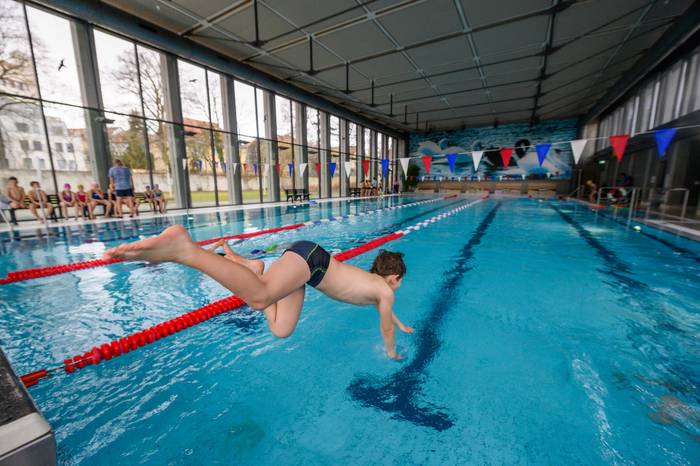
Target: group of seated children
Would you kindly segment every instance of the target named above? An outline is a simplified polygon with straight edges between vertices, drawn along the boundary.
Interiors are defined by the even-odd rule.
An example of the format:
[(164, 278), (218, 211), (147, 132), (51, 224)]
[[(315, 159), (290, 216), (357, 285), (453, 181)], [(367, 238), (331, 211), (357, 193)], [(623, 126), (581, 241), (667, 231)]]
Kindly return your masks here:
[(379, 195), (378, 183), (376, 179), (374, 179), (370, 182), (368, 179), (364, 179), (361, 184), (361, 190), (360, 194), (362, 197), (371, 196), (375, 196)]
[[(77, 190), (73, 191), (70, 184), (66, 183), (58, 196), (62, 218), (67, 220), (69, 216), (69, 209), (74, 208), (75, 220), (87, 217), (91, 220), (95, 218), (95, 207), (102, 205), (105, 217), (122, 217), (122, 204), (116, 194), (114, 185), (110, 184), (107, 193), (103, 192), (97, 183), (93, 181), (89, 190), (85, 192), (83, 184), (77, 185)], [(31, 189), (27, 192), (19, 185), (16, 177), (9, 177), (6, 191), (0, 195), (0, 203), (2, 208), (13, 209), (29, 209), (32, 215), (42, 224), (53, 215), (54, 209), (45, 191), (42, 190), (38, 181), (30, 182)], [(165, 213), (167, 209), (167, 199), (162, 191), (157, 184), (151, 190), (151, 186), (145, 186), (144, 198), (152, 207), (154, 212)], [(138, 198), (133, 198), (133, 215), (138, 215), (139, 202)]]

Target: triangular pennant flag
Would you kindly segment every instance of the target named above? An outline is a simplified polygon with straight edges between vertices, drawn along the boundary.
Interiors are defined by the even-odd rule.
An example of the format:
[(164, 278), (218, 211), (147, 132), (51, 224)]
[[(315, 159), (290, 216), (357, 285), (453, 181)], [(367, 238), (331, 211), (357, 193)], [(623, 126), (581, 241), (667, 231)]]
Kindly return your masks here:
[(300, 175), (303, 176), (307, 168), (308, 163), (300, 163), (299, 165)]
[(658, 151), (661, 158), (664, 158), (667, 150), (677, 131), (677, 128), (670, 128), (666, 129), (655, 130), (655, 137)]
[(456, 160), (457, 154), (447, 154), (447, 159), (451, 173), (453, 174), (455, 173), (456, 165)]
[(427, 173), (430, 173), (430, 170), (432, 161), (432, 157), (430, 156), (422, 156), (421, 159), (423, 163), (425, 169)]
[(512, 153), (513, 149), (511, 148), (502, 148), (500, 151), (501, 156), (504, 168), (508, 168), (512, 155)]
[(382, 171), (382, 177), (386, 179), (387, 175), (389, 165), (389, 161), (388, 159), (384, 159), (381, 161)]
[(609, 136), (609, 138), (614, 154), (617, 158), (618, 162), (622, 160), (626, 147), (630, 135), (616, 135), (614, 136)]
[(246, 163), (242, 163), (243, 175), (247, 174), (246, 173)]
[(580, 139), (578, 140), (574, 140), (570, 141), (572, 151), (575, 165), (576, 163), (577, 165), (587, 142), (587, 139)]
[(483, 155), (484, 151), (473, 151), (472, 154), (474, 169), (475, 172), (478, 171), (478, 168)]
[(410, 160), (411, 159), (407, 157), (405, 158), (400, 158), (399, 160), (401, 164), (405, 176), (407, 176), (408, 168)]
[(257, 164), (254, 163), (253, 165), (254, 171), (254, 175), (257, 176)]
[(280, 173), (280, 167), (281, 167), (280, 163), (277, 163), (275, 166), (278, 176)]
[(263, 176), (268, 176), (270, 169), (270, 164), (265, 163), (264, 165), (263, 163)]
[(362, 162), (363, 172), (365, 176), (368, 174), (370, 166), (370, 161), (368, 160), (362, 160)]
[(236, 175), (237, 170), (239, 165), (240, 164), (235, 162), (233, 163), (232, 164), (232, 174), (235, 175)]
[(224, 173), (227, 173), (227, 163), (225, 162), (224, 161), (222, 165)]
[(551, 146), (552, 145), (548, 143), (546, 144), (536, 144), (536, 149), (539, 165), (541, 167), (544, 161)]
[(321, 177), (321, 163), (316, 161), (315, 166), (317, 174), (317, 176)]
[(349, 177), (351, 173), (354, 163), (350, 161), (346, 161), (344, 162), (345, 174), (348, 178)]
[(293, 163), (288, 163), (288, 169), (290, 178), (292, 175), (293, 177), (294, 165)]
[(330, 177), (332, 178), (336, 169), (337, 164), (335, 162), (331, 162), (329, 165), (330, 173)]

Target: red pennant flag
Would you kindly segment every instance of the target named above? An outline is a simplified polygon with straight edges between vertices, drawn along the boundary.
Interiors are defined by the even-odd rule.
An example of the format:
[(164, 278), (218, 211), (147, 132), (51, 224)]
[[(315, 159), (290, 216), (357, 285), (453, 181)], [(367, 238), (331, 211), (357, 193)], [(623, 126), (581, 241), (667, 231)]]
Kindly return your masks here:
[(432, 157), (430, 156), (422, 156), (421, 159), (424, 165), (424, 167), (427, 173), (430, 173), (430, 170), (432, 161)]
[(364, 160), (362, 161), (363, 171), (365, 176), (367, 175), (370, 167), (370, 161), (368, 160)]
[(613, 152), (619, 162), (623, 157), (629, 137), (629, 135), (616, 135), (614, 136), (609, 136), (609, 139), (612, 146)]
[(317, 177), (318, 175), (320, 178), (321, 174), (320, 167), (322, 165), (318, 162), (316, 162), (315, 165), (317, 173)]
[(500, 151), (501, 156), (504, 168), (508, 168), (512, 155), (512, 153), (513, 149), (511, 148), (502, 148)]
[(276, 166), (276, 170), (279, 177), (280, 171), (280, 163), (277, 163)]
[(243, 173), (245, 176), (246, 172), (246, 163), (242, 163)]

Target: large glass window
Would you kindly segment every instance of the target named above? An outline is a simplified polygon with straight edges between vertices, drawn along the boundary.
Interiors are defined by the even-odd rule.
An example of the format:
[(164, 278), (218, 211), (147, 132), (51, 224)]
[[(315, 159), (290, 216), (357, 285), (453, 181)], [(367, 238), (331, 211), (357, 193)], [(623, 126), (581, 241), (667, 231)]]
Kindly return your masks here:
[(253, 87), (235, 80), (236, 115), (239, 134), (239, 148), (241, 167), (243, 200), (248, 203), (262, 202), (260, 181), (257, 175), (260, 162), (258, 141), (255, 91)]
[(678, 62), (663, 74), (661, 84), (659, 99), (659, 108), (658, 117), (656, 121), (656, 126), (660, 125), (669, 121), (674, 118), (674, 110), (676, 105), (678, 88), (681, 74), (682, 62)]
[[(356, 164), (355, 161), (357, 157), (357, 125), (354, 123), (349, 123), (348, 137), (349, 139), (349, 160), (353, 162), (352, 166), (356, 168)], [(352, 189), (357, 187), (356, 177), (352, 169), (348, 174), (348, 184)]]
[(289, 171), (289, 165), (294, 163), (294, 156), (292, 135), (293, 129), (293, 114), (292, 103), (289, 99), (276, 95), (275, 97), (276, 123), (278, 147), (278, 161), (280, 165), (280, 186), (282, 199), (285, 199), (284, 193), (283, 189), (292, 189), (295, 185), (294, 180)]
[[(335, 164), (332, 178), (331, 179), (331, 195), (340, 196), (340, 166), (340, 119), (334, 116), (330, 116), (330, 163)], [(329, 166), (329, 174), (331, 171), (331, 166)]]
[(307, 120), (306, 124), (307, 128), (308, 159), (309, 189), (310, 196), (317, 198), (320, 197), (320, 186), (318, 173), (319, 153), (320, 130), (319, 117), (319, 111), (313, 108), (307, 107)]

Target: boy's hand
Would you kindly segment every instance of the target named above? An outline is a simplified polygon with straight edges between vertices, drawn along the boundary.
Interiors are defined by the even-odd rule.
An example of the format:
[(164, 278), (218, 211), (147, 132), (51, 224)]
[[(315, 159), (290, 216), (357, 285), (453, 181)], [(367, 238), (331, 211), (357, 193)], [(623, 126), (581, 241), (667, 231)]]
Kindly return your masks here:
[(387, 355), (390, 359), (394, 360), (399, 361), (403, 359), (403, 357), (398, 354), (398, 353), (394, 351), (394, 352), (387, 353)]
[(414, 333), (414, 328), (407, 326), (403, 324), (399, 324), (398, 327), (402, 332), (409, 334)]

